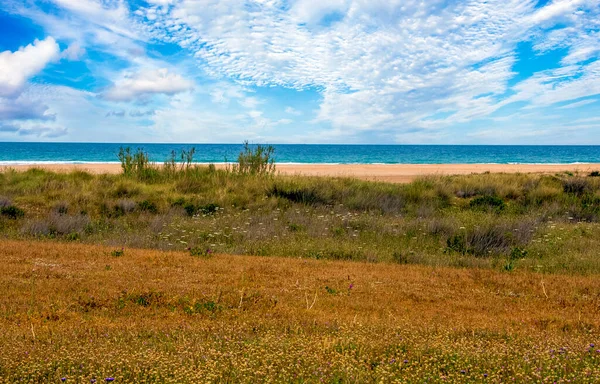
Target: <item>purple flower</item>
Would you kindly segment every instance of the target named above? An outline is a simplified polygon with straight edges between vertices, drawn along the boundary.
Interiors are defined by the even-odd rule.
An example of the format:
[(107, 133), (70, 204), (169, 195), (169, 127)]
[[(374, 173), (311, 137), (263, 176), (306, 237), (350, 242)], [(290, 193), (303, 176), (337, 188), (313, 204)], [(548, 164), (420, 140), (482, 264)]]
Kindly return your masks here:
[(466, 371), (464, 370), (459, 371), (462, 373), (460, 374), (466, 374)]
[(595, 347), (595, 344), (594, 343), (590, 343), (590, 347), (593, 348)]
[(350, 284), (348, 289), (351, 290), (354, 286), (354, 284), (352, 283)]
[(96, 379), (92, 378), (90, 381), (90, 383), (96, 383)]
[(407, 362), (408, 364), (408, 360), (404, 360), (405, 365)]
[(107, 382), (111, 382), (115, 380), (113, 377), (107, 377), (109, 378), (105, 378), (106, 383)]
[(60, 380), (63, 382), (65, 382), (67, 380), (66, 377), (62, 377)]
[(483, 376), (484, 376), (485, 379), (486, 377), (487, 379), (488, 375), (486, 372)]

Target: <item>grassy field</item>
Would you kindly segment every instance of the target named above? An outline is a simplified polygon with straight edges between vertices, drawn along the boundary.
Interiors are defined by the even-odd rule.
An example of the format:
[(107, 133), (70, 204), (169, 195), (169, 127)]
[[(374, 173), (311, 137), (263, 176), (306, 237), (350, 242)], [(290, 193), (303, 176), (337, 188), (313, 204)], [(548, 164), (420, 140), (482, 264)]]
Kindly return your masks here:
[(158, 170), (146, 175), (91, 175), (83, 172), (55, 173), (35, 169), (24, 172), (9, 171), (0, 174), (0, 233), (7, 239), (43, 239), (64, 242), (71, 241), (120, 247), (171, 250), (194, 248), (200, 252), (210, 251), (241, 255), (278, 256), (444, 266), (492, 268), (498, 270), (520, 269), (550, 273), (600, 274), (600, 226), (600, 177), (563, 174), (552, 176), (513, 174), (494, 174), (423, 178), (406, 185), (389, 184), (346, 179), (249, 175), (202, 167), (182, 170)]
[(281, 176), (176, 164), (118, 175), (93, 175), (82, 172), (54, 173), (38, 169), (0, 172), (0, 363), (0, 382), (99, 382), (113, 379), (117, 382), (406, 382), (549, 382), (595, 383), (600, 375), (600, 225), (600, 176), (565, 174), (549, 175), (495, 174), (423, 178), (404, 186), (347, 179)]
[(506, 273), (478, 268), (463, 269), (290, 258), (223, 255), (196, 258), (185, 252), (125, 249), (116, 255), (113, 248), (83, 244), (11, 240), (2, 242), (0, 286), (0, 382), (81, 382), (114, 378), (116, 382), (154, 383), (211, 382), (484, 382), (595, 383), (600, 375), (599, 325), (600, 292), (596, 276), (545, 275), (533, 272)]

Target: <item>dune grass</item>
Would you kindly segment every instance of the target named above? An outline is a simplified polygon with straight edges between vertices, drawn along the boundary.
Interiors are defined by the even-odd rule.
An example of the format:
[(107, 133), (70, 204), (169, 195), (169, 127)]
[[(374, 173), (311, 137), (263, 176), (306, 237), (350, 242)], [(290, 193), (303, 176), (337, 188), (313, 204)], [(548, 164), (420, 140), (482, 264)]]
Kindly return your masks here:
[(400, 382), (487, 382), (594, 383), (600, 375), (599, 318), (600, 293), (596, 276), (545, 275), (534, 272), (507, 273), (479, 268), (463, 269), (341, 261), (210, 254), (192, 256), (187, 252), (143, 250), (58, 242), (6, 240), (2, 241), (0, 287), (0, 383), (27, 382), (102, 382), (113, 377), (115, 382), (144, 383), (227, 382)]
[(560, 175), (488, 174), (461, 176), (425, 177), (405, 185), (369, 182), (342, 178), (318, 178), (242, 173), (189, 165), (153, 168), (148, 172), (123, 175), (91, 175), (85, 172), (55, 173), (34, 169), (24, 172), (8, 171), (0, 174), (0, 230), (4, 238), (17, 239), (35, 238), (165, 250), (182, 250), (195, 247), (229, 254), (295, 257), (429, 265), (434, 266), (482, 267), (508, 271), (519, 269), (548, 272), (587, 274), (600, 272), (600, 259), (596, 256), (600, 245), (600, 178), (583, 175)]

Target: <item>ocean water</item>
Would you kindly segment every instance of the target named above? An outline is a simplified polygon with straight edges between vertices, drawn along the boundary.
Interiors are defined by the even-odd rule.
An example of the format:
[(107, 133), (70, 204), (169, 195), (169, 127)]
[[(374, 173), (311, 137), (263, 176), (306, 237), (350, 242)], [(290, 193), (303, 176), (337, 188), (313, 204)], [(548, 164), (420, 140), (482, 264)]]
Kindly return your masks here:
[[(499, 146), (479, 145), (475, 146), (453, 145), (303, 145), (275, 144), (275, 159), (277, 163), (379, 164), (457, 164), (461, 163), (538, 164), (600, 163), (600, 146)], [(240, 144), (160, 144), (68, 143), (24, 143), (0, 142), (0, 165), (59, 163), (81, 163), (118, 162), (119, 147), (129, 147), (133, 150), (140, 148), (148, 153), (151, 161), (162, 162), (168, 158), (172, 150), (179, 151), (193, 147), (197, 150), (193, 161), (201, 163), (218, 163), (235, 161), (242, 148)]]

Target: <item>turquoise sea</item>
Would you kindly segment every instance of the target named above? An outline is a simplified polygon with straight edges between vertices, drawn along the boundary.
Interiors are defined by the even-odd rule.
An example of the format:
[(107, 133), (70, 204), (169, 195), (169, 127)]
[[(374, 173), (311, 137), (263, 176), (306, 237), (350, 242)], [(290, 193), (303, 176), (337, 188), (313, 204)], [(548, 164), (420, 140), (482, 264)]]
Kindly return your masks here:
[[(346, 164), (360, 163), (371, 164), (429, 164), (488, 163), (508, 164), (512, 163), (527, 164), (553, 164), (600, 163), (600, 146), (504, 146), (482, 145), (471, 146), (459, 145), (303, 145), (275, 144), (275, 158), (278, 163), (313, 163)], [(148, 153), (152, 161), (161, 162), (167, 159), (172, 150), (189, 149), (193, 146), (196, 150), (194, 161), (201, 163), (218, 163), (235, 161), (243, 146), (239, 144), (181, 144), (97, 143), (44, 143), (0, 142), (0, 165), (59, 163), (79, 163), (118, 162), (117, 154), (120, 147), (130, 147), (134, 150), (140, 148)]]

